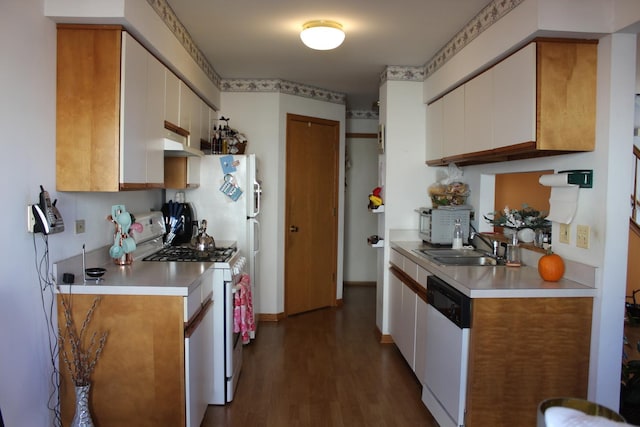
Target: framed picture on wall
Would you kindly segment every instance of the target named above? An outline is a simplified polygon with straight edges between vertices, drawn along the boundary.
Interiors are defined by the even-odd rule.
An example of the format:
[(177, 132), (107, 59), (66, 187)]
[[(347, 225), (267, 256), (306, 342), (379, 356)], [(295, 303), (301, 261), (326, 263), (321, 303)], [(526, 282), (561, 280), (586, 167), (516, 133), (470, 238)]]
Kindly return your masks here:
[(378, 148), (379, 154), (384, 154), (385, 144), (385, 131), (384, 124), (379, 124), (378, 131)]

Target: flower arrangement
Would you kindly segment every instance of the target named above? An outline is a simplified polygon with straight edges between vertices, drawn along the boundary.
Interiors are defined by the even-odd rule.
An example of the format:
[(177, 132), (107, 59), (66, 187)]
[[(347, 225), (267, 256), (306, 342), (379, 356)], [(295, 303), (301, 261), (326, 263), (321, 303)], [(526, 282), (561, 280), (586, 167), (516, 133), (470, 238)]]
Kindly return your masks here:
[(484, 216), (485, 220), (497, 227), (501, 227), (519, 230), (524, 228), (537, 229), (545, 229), (551, 227), (551, 222), (545, 219), (546, 213), (540, 211), (528, 206), (527, 204), (523, 204), (521, 210), (511, 209), (507, 206), (501, 212), (495, 211)]
[[(61, 354), (75, 386), (85, 386), (90, 384), (90, 377), (93, 372), (104, 347), (108, 333), (105, 331), (99, 334), (94, 331), (88, 339), (88, 328), (91, 318), (101, 299), (100, 295), (96, 297), (87, 312), (79, 332), (78, 331), (71, 312), (70, 302), (65, 298), (63, 294), (60, 294), (65, 320), (64, 330), (59, 329), (59, 342)], [(65, 348), (65, 343), (69, 344), (70, 349)]]

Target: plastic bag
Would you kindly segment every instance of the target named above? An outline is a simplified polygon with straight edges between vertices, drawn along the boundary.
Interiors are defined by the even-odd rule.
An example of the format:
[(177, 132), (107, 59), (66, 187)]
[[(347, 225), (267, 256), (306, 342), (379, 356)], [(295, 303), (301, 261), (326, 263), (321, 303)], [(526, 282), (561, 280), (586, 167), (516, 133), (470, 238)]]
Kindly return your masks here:
[(448, 176), (429, 186), (428, 193), (431, 199), (433, 207), (456, 205), (465, 205), (469, 193), (469, 186), (462, 181), (463, 177), (463, 173), (462, 169), (458, 168), (454, 163), (450, 163), (448, 167)]

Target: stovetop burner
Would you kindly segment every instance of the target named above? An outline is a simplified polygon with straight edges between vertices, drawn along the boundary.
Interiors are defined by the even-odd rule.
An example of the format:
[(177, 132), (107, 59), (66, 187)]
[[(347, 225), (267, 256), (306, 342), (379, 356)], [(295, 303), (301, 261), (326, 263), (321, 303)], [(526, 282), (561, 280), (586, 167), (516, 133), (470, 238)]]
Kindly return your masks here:
[(233, 247), (223, 248), (217, 248), (212, 252), (202, 252), (189, 247), (179, 246), (169, 246), (163, 248), (156, 252), (143, 258), (143, 261), (186, 262), (226, 262), (231, 258), (235, 250)]

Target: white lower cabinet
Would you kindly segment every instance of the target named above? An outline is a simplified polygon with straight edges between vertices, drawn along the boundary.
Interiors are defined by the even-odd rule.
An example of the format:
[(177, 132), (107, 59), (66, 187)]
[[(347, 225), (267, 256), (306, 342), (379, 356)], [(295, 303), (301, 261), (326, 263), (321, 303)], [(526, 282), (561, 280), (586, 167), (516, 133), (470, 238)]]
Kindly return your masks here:
[(427, 303), (423, 299), (418, 297), (416, 301), (416, 317), (415, 340), (415, 357), (414, 372), (421, 384), (425, 384), (426, 360), (426, 332), (427, 310)]
[(424, 379), (426, 356), (426, 337), (425, 333), (426, 317), (426, 279), (428, 272), (393, 249), (391, 253), (390, 290), (390, 333), (396, 345), (405, 359), (416, 375), (420, 382), (424, 384)]
[(412, 369), (414, 369), (415, 357), (416, 305), (417, 296), (415, 292), (403, 283), (402, 290), (402, 306), (400, 314), (400, 330), (398, 336), (398, 342), (397, 344), (401, 352)]

